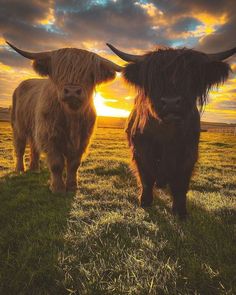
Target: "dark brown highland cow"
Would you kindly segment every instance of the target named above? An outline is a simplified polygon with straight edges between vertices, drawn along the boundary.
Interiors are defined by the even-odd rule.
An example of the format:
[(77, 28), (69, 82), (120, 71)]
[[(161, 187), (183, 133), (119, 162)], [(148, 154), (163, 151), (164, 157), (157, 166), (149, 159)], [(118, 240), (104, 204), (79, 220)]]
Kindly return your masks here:
[[(8, 43), (17, 52), (27, 58), (33, 60), (33, 67), (39, 75), (49, 77), (46, 79), (32, 79), (24, 81), (17, 87), (13, 94), (12, 117), (12, 124), (14, 139), (14, 143), (17, 160), (16, 169), (17, 172), (24, 171), (23, 157), (25, 150), (26, 142), (29, 141), (31, 150), (30, 170), (38, 169), (39, 165), (39, 153), (42, 151), (46, 153), (51, 176), (50, 188), (54, 192), (74, 191), (76, 188), (76, 173), (81, 161), (81, 158), (88, 144), (94, 127), (96, 116), (92, 95), (96, 84), (110, 80), (115, 77), (115, 71), (120, 71), (121, 67), (93, 53), (83, 50), (71, 48), (65, 48), (49, 52), (33, 53), (23, 51)], [(62, 175), (66, 161), (67, 172), (66, 183), (64, 183)]]
[(159, 49), (141, 56), (133, 55), (122, 52), (111, 45), (107, 44), (118, 56), (130, 63), (124, 68), (123, 75), (127, 82), (135, 86), (138, 92), (133, 110), (129, 118), (127, 131), (129, 143), (131, 147), (134, 161), (142, 187), (140, 202), (142, 207), (151, 206), (153, 199), (153, 188), (155, 183), (160, 189), (169, 186), (173, 199), (172, 209), (174, 214), (178, 214), (181, 219), (186, 217), (186, 198), (193, 169), (198, 157), (198, 149), (200, 130), (200, 116), (197, 106), (198, 102), (201, 111), (207, 101), (207, 95), (212, 86), (221, 84), (226, 80), (230, 71), (229, 65), (222, 61), (235, 53), (236, 48), (216, 54), (208, 54), (188, 49), (173, 49), (169, 48)]

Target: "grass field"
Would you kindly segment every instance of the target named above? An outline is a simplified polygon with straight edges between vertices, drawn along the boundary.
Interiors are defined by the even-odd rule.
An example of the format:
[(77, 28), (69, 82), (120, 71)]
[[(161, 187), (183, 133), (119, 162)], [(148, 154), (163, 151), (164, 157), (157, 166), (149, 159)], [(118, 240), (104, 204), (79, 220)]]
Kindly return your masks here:
[(38, 174), (28, 172), (19, 176), (12, 174), (13, 166), (12, 138), (9, 123), (0, 123), (0, 163), (1, 167), (0, 192), (0, 294), (92, 294), (96, 295), (113, 294), (236, 294), (236, 159), (236, 136), (202, 132), (200, 147), (200, 159), (191, 183), (188, 201), (189, 219), (183, 224), (170, 214), (170, 199), (165, 192), (155, 191), (154, 207), (145, 211), (137, 206), (138, 187), (129, 169), (130, 156), (123, 130), (98, 128), (93, 139), (89, 152), (80, 169), (79, 176), (79, 189), (77, 194), (55, 195), (49, 192), (47, 184), (48, 174), (43, 158), (41, 163), (42, 171)]

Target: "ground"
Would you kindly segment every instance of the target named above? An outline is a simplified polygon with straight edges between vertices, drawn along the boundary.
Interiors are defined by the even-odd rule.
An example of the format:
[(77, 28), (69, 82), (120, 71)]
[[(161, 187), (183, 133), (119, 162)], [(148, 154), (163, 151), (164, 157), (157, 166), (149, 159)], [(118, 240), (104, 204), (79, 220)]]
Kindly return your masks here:
[(0, 294), (119, 294), (236, 294), (236, 241), (235, 236), (236, 210), (236, 136), (210, 133), (206, 132), (201, 134), (199, 163), (196, 168), (188, 196), (189, 219), (183, 223), (171, 215), (170, 206), (171, 202), (167, 192), (156, 191), (154, 204), (151, 209), (145, 210), (138, 207), (137, 198), (138, 190), (135, 180), (129, 168), (130, 156), (123, 129), (98, 128), (95, 134), (88, 152), (79, 171), (79, 191), (75, 194), (53, 194), (49, 192), (47, 182), (49, 174), (43, 157), (41, 163), (42, 170), (39, 174), (28, 172), (19, 176), (12, 173), (14, 165), (13, 161), (12, 138), (9, 123), (0, 123), (0, 163), (1, 167), (0, 192)]

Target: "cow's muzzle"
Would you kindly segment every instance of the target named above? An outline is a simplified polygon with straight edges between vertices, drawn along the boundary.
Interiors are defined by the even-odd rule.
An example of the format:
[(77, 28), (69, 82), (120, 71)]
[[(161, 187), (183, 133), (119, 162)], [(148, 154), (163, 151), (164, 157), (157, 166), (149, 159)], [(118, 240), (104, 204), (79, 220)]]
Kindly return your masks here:
[(160, 99), (160, 117), (161, 117), (163, 122), (168, 123), (174, 122), (178, 122), (182, 121), (183, 117), (182, 115), (182, 111), (183, 105), (182, 107), (183, 99), (180, 97), (172, 97), (164, 98), (164, 97)]
[(67, 104), (71, 109), (76, 110), (80, 108), (83, 104), (84, 100), (83, 90), (81, 86), (77, 85), (67, 85), (64, 87), (63, 94), (63, 102)]

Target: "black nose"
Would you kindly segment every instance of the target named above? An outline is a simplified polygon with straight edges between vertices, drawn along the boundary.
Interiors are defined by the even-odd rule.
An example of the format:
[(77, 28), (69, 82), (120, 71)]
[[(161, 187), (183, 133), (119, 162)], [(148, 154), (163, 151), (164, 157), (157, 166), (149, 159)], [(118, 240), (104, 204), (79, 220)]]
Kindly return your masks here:
[(161, 104), (163, 109), (175, 108), (180, 106), (181, 104), (182, 98), (180, 97), (166, 97), (164, 98), (165, 97), (161, 98)]

